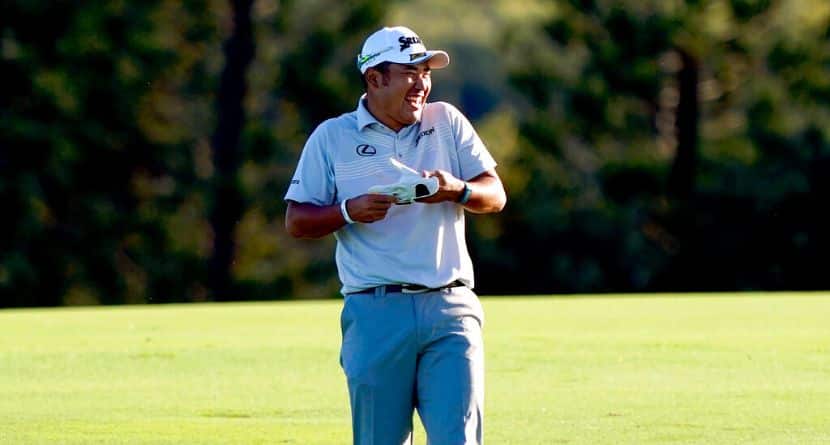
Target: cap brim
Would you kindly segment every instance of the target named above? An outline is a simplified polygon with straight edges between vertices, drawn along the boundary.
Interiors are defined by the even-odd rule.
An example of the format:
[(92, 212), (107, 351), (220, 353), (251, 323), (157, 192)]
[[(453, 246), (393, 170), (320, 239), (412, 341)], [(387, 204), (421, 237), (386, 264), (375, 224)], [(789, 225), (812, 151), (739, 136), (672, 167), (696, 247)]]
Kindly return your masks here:
[(416, 59), (410, 62), (410, 64), (417, 64), (425, 62), (428, 62), (428, 66), (432, 69), (440, 69), (444, 68), (449, 65), (450, 60), (448, 55), (445, 51), (439, 50), (435, 50), (431, 51), (427, 51), (423, 57)]

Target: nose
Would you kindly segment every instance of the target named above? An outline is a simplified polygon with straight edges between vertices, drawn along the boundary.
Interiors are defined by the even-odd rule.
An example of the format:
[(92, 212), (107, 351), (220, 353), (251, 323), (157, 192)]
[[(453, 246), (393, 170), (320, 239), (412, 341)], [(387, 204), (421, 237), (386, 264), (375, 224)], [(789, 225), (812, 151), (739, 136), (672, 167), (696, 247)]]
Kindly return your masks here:
[(416, 90), (420, 91), (427, 90), (429, 81), (428, 77), (424, 76), (417, 76), (416, 83), (415, 81), (414, 87)]

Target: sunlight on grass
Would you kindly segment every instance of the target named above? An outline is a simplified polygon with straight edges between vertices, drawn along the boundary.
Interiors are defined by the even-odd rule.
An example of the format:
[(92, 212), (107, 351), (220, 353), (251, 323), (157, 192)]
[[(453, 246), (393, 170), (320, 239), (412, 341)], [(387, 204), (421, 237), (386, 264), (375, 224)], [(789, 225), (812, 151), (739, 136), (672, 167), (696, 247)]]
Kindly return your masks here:
[[(825, 416), (830, 397), (830, 328), (826, 322), (830, 301), (828, 294), (542, 298), (484, 298), (486, 314), (487, 380), (486, 438), (493, 444), (603, 444), (714, 443), (797, 444), (830, 442)], [(347, 391), (338, 362), (340, 301), (317, 302), (109, 307), (0, 311), (0, 443), (7, 444), (346, 444), (351, 443)], [(421, 428), (416, 431), (416, 443), (426, 443)]]

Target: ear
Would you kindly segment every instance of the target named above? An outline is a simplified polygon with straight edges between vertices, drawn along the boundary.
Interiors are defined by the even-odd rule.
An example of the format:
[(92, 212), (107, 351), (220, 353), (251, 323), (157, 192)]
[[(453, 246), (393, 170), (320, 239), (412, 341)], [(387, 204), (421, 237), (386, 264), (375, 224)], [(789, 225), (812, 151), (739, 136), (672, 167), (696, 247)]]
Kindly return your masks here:
[(366, 71), (366, 79), (367, 83), (374, 88), (380, 88), (382, 84), (382, 73), (374, 69), (371, 68)]

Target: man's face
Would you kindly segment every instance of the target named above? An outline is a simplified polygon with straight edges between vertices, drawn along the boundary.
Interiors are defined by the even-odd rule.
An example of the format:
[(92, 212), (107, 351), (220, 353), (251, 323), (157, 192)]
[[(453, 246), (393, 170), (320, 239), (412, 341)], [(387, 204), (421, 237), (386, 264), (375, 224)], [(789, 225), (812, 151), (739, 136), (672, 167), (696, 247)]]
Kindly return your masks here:
[(420, 120), (422, 112), (431, 89), (430, 69), (426, 62), (415, 65), (390, 64), (387, 73), (378, 77), (377, 88), (373, 88), (374, 98), (372, 111), (376, 118), (392, 129), (397, 131)]

